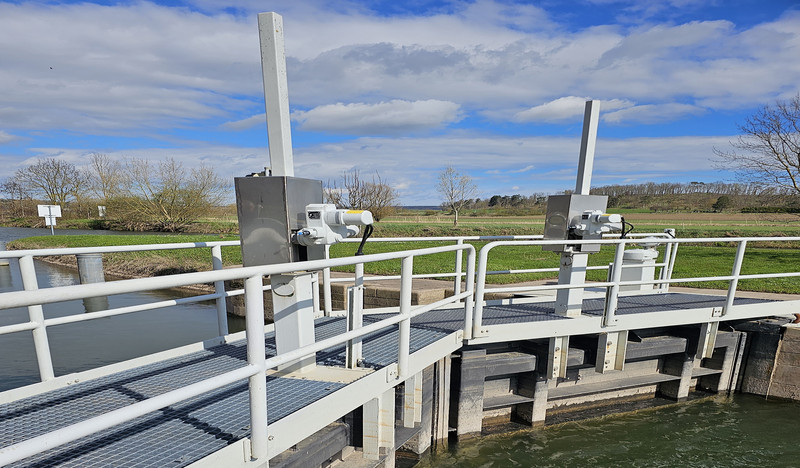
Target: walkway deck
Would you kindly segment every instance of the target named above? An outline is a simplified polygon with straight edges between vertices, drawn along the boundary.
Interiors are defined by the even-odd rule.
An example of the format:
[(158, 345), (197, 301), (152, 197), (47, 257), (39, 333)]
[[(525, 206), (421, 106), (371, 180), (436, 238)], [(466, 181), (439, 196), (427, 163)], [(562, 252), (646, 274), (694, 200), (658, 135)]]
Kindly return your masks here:
[[(249, 416), (247, 382), (229, 385), (205, 396), (192, 399), (95, 435), (37, 455), (11, 466), (120, 466), (179, 467), (186, 466), (249, 435)], [(6, 446), (239, 367), (246, 363), (246, 343), (242, 340), (59, 389), (0, 406), (0, 446)], [(268, 419), (271, 424), (346, 387), (343, 382), (268, 376)], [(618, 316), (635, 315), (724, 306), (725, 297), (693, 294), (670, 293), (619, 297)], [(411, 353), (449, 337), (464, 326), (463, 309), (447, 309), (429, 312), (412, 320)], [(483, 313), (485, 326), (536, 324), (574, 320), (553, 314), (554, 302), (486, 306)], [(397, 361), (397, 326), (386, 331), (374, 333), (363, 340), (364, 367), (379, 369)], [(328, 317), (315, 320), (317, 340), (345, 332), (345, 318)], [(317, 353), (317, 364), (328, 366), (343, 366), (345, 362), (344, 345)], [(584, 300), (584, 317), (601, 317), (604, 302), (602, 298)], [(275, 333), (267, 333), (265, 337), (268, 356), (275, 356)], [(761, 299), (737, 299), (734, 305), (761, 304), (773, 302)], [(381, 315), (369, 315), (364, 321), (380, 320)], [(431, 356), (432, 361), (444, 356)]]
[[(10, 466), (19, 467), (56, 466), (73, 467), (112, 466), (183, 467), (250, 435), (247, 382), (227, 386), (205, 396), (192, 399), (95, 435), (40, 454)], [(246, 362), (246, 348), (243, 340), (64, 388), (0, 406), (0, 446), (6, 446), (210, 377), (244, 366)], [(270, 424), (344, 387), (343, 383), (269, 376), (267, 385), (268, 399), (268, 420)], [(363, 351), (366, 366), (379, 368), (397, 361), (397, 330), (392, 331), (379, 332), (364, 338)], [(450, 333), (412, 326), (411, 339), (412, 353), (444, 337)], [(316, 321), (316, 335), (317, 341), (346, 331), (345, 318), (321, 318)], [(317, 354), (317, 364), (343, 366), (345, 361), (344, 345)], [(275, 355), (274, 332), (265, 335), (268, 358)]]

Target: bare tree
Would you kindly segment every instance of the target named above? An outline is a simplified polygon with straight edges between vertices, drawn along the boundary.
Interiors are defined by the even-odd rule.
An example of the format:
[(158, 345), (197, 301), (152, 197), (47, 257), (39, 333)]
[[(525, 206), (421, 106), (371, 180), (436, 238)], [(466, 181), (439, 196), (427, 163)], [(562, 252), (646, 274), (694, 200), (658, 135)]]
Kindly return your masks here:
[(788, 101), (778, 101), (773, 105), (765, 105), (738, 127), (741, 133), (737, 140), (731, 143), (732, 151), (713, 150), (720, 160), (719, 166), (725, 169), (733, 168), (737, 170), (742, 178), (750, 181), (791, 190), (796, 193), (800, 193), (800, 93)]
[(115, 204), (120, 211), (127, 211), (129, 215), (143, 221), (156, 223), (156, 228), (167, 231), (178, 231), (188, 223), (207, 214), (212, 207), (221, 204), (227, 185), (212, 169), (204, 166), (186, 171), (181, 164), (171, 157), (156, 164), (140, 159), (126, 160), (125, 171), (128, 175), (119, 196), (114, 198)]
[(65, 161), (54, 158), (40, 159), (37, 163), (17, 171), (14, 177), (17, 182), (26, 186), (36, 195), (40, 196), (52, 204), (65, 205), (68, 201), (78, 198), (86, 186), (86, 177), (85, 173), (77, 169), (75, 165)]
[(111, 159), (108, 155), (100, 153), (93, 153), (90, 159), (88, 180), (90, 189), (96, 198), (103, 203), (107, 203), (114, 197), (119, 195), (121, 191), (126, 184), (126, 176), (123, 164), (118, 161)]
[(454, 215), (454, 226), (458, 225), (458, 213), (469, 201), (477, 195), (477, 187), (470, 176), (465, 174), (461, 174), (455, 170), (452, 166), (448, 166), (439, 176), (439, 180), (436, 189), (444, 199), (443, 205), (451, 210)]
[(350, 172), (343, 173), (341, 178), (342, 184), (341, 188), (337, 186), (336, 182), (329, 182), (325, 188), (325, 197), (327, 202), (337, 205), (338, 207), (363, 210), (369, 210), (377, 221), (390, 215), (395, 211), (397, 202), (397, 193), (389, 184), (384, 182), (377, 171), (370, 181), (366, 181), (361, 178), (358, 169)]
[(18, 203), (15, 210), (20, 216), (25, 217), (25, 200), (30, 200), (30, 194), (26, 186), (14, 178), (9, 178), (2, 184), (0, 184), (0, 193), (4, 193), (9, 195), (12, 202), (17, 199)]

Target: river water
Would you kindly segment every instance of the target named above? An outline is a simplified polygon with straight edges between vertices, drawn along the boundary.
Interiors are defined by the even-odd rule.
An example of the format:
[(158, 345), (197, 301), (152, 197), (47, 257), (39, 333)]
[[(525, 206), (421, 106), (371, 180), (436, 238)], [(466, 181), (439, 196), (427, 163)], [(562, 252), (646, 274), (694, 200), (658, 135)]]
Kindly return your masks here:
[(731, 398), (712, 397), (624, 414), (556, 425), (536, 430), (525, 430), (507, 434), (495, 435), (463, 442), (423, 460), (415, 468), (439, 468), (444, 467), (477, 468), (534, 467), (540, 468), (639, 467), (800, 467), (800, 441), (798, 437), (800, 426), (800, 403), (768, 400), (750, 395), (737, 395)]
[[(172, 306), (172, 307), (50, 327), (47, 328), (53, 363), (56, 376), (81, 371), (212, 338), (217, 334), (216, 308), (212, 302)], [(0, 391), (38, 382), (39, 378), (31, 331), (0, 335)], [(39, 288), (79, 284), (77, 272), (68, 268), (35, 261)], [(108, 296), (108, 309), (182, 297), (188, 294), (173, 290)], [(86, 313), (93, 305), (82, 301), (68, 301), (44, 306), (45, 318)], [(12, 259), (9, 266), (0, 266), (0, 292), (22, 290), (22, 284), (16, 259)], [(0, 242), (37, 235), (50, 235), (50, 229), (0, 228)], [(29, 321), (27, 308), (0, 309), (0, 326)], [(57, 234), (125, 235), (114, 231), (55, 230)], [(229, 328), (234, 331), (243, 329), (241, 319), (230, 317)]]

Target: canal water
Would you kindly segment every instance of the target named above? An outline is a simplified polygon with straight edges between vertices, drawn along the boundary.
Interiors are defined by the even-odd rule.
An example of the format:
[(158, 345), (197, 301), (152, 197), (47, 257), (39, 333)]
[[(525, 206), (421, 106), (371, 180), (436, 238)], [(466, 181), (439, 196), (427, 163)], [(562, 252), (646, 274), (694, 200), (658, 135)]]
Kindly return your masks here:
[[(53, 363), (56, 376), (81, 371), (212, 338), (217, 334), (216, 308), (212, 302), (183, 305), (51, 327), (47, 328)], [(0, 335), (0, 391), (38, 382), (39, 378), (31, 331)], [(77, 272), (68, 268), (35, 261), (39, 288), (79, 284)], [(106, 308), (117, 308), (190, 295), (174, 290), (108, 296)], [(45, 318), (87, 313), (94, 304), (80, 300), (44, 305)], [(23, 290), (17, 260), (12, 258), (9, 266), (0, 266), (0, 292)], [(50, 229), (0, 228), (0, 242), (7, 242), (17, 238), (50, 234)], [(27, 308), (0, 309), (0, 326), (29, 321)], [(57, 230), (57, 234), (125, 235), (114, 231)], [(229, 330), (236, 331), (243, 329), (242, 319), (230, 317)]]
[(737, 395), (731, 398), (712, 397), (624, 414), (556, 425), (536, 430), (530, 429), (508, 434), (495, 435), (460, 443), (423, 460), (414, 468), (441, 468), (445, 467), (478, 468), (532, 467), (543, 468), (636, 467), (770, 467), (800, 467), (800, 403), (768, 400), (750, 395)]

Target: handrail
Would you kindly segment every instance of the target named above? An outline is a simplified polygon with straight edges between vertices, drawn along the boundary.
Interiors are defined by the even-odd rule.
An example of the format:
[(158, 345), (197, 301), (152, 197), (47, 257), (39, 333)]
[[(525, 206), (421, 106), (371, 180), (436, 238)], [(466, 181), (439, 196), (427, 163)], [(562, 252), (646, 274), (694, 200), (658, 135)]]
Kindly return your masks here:
[(37, 257), (44, 256), (67, 255), (74, 255), (96, 253), (106, 253), (129, 252), (161, 250), (173, 250), (222, 246), (240, 246), (240, 241), (236, 240), (234, 241), (219, 241), (175, 243), (131, 245), (104, 246), (88, 247), (77, 247), (46, 249), (6, 250), (0, 251), (0, 258), (19, 258), (27, 256)]
[[(639, 281), (621, 281), (621, 270), (626, 267), (622, 261), (625, 246), (631, 244), (653, 244), (653, 237), (643, 237), (619, 239), (573, 240), (503, 241), (489, 242), (479, 251), (478, 268), (473, 323), (473, 335), (477, 336), (481, 332), (482, 318), (486, 288), (486, 276), (490, 273), (487, 269), (489, 252), (496, 247), (513, 245), (522, 246), (565, 245), (615, 245), (616, 249), (610, 281), (602, 282), (588, 282), (552, 285), (501, 287), (490, 288), (491, 293), (512, 292), (527, 292), (568, 289), (604, 288), (608, 290), (603, 315), (603, 326), (611, 326), (615, 321), (614, 315), (621, 286), (662, 285), (693, 282), (724, 281), (729, 282), (725, 305), (720, 316), (727, 314), (733, 305), (739, 280), (748, 279), (760, 279), (784, 277), (800, 277), (800, 271), (796, 272), (749, 274), (741, 274), (741, 267), (748, 243), (761, 242), (800, 242), (800, 237), (779, 237), (683, 238), (677, 238), (668, 235), (658, 239), (657, 244), (667, 244), (664, 261), (649, 266), (662, 266), (662, 273), (658, 279)], [(723, 243), (736, 244), (737, 248), (730, 275), (724, 275), (703, 277), (671, 278), (678, 245), (683, 244)], [(604, 269), (608, 267), (589, 267), (586, 269)]]
[[(299, 358), (397, 324), (400, 328), (396, 380), (407, 379), (408, 367), (410, 322), (412, 317), (431, 310), (430, 306), (411, 307), (411, 286), (413, 257), (459, 250), (468, 250), (468, 275), (474, 279), (475, 248), (468, 244), (463, 244), (364, 256), (222, 270), (179, 274), (165, 277), (124, 280), (108, 283), (57, 287), (39, 290), (34, 294), (18, 291), (0, 294), (3, 299), (0, 308), (6, 308), (37, 305), (96, 296), (174, 287), (203, 282), (245, 279), (247, 366), (135, 403), (131, 405), (7, 447), (0, 449), (0, 465), (12, 463), (39, 452), (59, 446), (176, 403), (243, 379), (249, 379), (251, 419), (251, 457), (255, 459), (267, 458), (266, 370), (294, 361)], [(400, 313), (386, 319), (274, 357), (266, 360), (263, 333), (263, 276), (302, 270), (312, 271), (331, 266), (355, 265), (398, 258), (403, 261)], [(467, 291), (436, 304), (442, 305), (464, 299), (465, 333), (470, 322), (474, 282), (468, 280)]]

